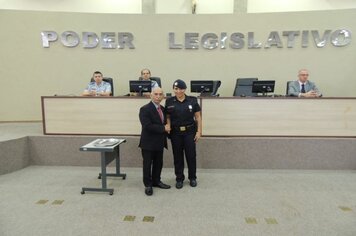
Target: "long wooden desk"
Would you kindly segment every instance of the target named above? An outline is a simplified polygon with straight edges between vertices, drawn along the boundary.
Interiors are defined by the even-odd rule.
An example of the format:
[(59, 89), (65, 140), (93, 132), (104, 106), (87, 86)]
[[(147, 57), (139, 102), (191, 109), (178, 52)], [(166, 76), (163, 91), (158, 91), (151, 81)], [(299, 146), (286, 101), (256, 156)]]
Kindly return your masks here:
[(222, 98), (218, 99), (208, 98), (203, 99), (202, 106), (203, 132), (204, 136), (309, 136), (316, 137), (320, 136), (327, 137), (356, 137), (356, 98), (321, 98), (311, 99), (286, 97), (266, 98), (256, 97), (254, 98)]
[[(277, 136), (338, 137), (356, 137), (356, 98), (325, 98), (311, 99), (278, 97), (274, 98), (269, 97), (265, 98), (205, 98), (199, 99), (202, 107), (203, 136)], [(42, 97), (43, 128), (45, 134), (113, 135), (140, 135), (141, 128), (138, 116), (139, 108), (150, 101), (146, 98), (130, 97)]]
[(74, 134), (97, 135), (137, 135), (141, 133), (141, 128), (138, 115), (139, 113), (139, 108), (150, 101), (148, 98), (124, 97), (42, 97), (42, 104), (43, 124), (44, 134)]

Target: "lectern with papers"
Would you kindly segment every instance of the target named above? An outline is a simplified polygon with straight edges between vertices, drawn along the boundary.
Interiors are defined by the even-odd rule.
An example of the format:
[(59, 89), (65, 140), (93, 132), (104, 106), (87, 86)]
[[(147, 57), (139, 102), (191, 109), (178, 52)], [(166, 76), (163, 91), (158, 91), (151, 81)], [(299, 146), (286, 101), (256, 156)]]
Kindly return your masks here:
[[(95, 151), (101, 153), (101, 172), (98, 177), (98, 178), (102, 180), (102, 188), (91, 188), (83, 187), (81, 193), (82, 195), (87, 191), (91, 191), (108, 192), (112, 196), (114, 189), (107, 188), (107, 184), (106, 177), (108, 176), (121, 177), (126, 180), (126, 174), (120, 172), (120, 144), (126, 142), (126, 139), (108, 138), (104, 139), (97, 139), (81, 147), (79, 151)], [(116, 173), (106, 173), (106, 166), (115, 159), (116, 161)]]

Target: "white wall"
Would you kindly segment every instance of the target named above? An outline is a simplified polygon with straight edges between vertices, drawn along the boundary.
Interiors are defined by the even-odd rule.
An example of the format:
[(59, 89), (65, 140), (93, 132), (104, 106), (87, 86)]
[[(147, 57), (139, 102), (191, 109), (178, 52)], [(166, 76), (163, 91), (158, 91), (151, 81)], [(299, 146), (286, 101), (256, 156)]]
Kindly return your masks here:
[(356, 8), (356, 0), (248, 0), (248, 13), (274, 12), (279, 12), (302, 11), (309, 11), (322, 10), (345, 9)]
[[(196, 0), (196, 14), (232, 14), (234, 7), (234, 0)], [(156, 14), (191, 14), (192, 0), (156, 0)]]
[(191, 14), (191, 9), (192, 1), (190, 0), (156, 0), (156, 13), (159, 14)]
[[(30, 10), (51, 11), (76, 12), (116, 13), (138, 14), (142, 13), (142, 0), (63, 0), (59, 1), (47, 0), (0, 0), (0, 9)], [(271, 12), (307, 11), (338, 9), (345, 9), (356, 8), (356, 0), (247, 0), (248, 13)], [(229, 14), (233, 13), (234, 5), (234, 0), (196, 0), (197, 4), (196, 14)], [(191, 14), (191, 10), (192, 0), (155, 0), (156, 14)]]
[(49, 11), (72, 12), (112, 13), (119, 13), (140, 14), (142, 11), (142, 0), (0, 0), (0, 9), (28, 10)]
[(233, 13), (234, 5), (234, 1), (232, 0), (218, 0), (220, 1), (212, 0), (197, 0), (197, 6), (196, 13), (199, 14), (209, 14), (213, 13), (216, 14), (220, 14)]

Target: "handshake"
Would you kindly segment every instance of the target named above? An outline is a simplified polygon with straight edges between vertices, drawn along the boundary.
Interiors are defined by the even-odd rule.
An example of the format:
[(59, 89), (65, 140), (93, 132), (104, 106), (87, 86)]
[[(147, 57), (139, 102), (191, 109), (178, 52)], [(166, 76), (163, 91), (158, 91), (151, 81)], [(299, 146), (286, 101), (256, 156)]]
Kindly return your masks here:
[(171, 128), (169, 124), (166, 124), (165, 127), (165, 131), (169, 134), (171, 130)]

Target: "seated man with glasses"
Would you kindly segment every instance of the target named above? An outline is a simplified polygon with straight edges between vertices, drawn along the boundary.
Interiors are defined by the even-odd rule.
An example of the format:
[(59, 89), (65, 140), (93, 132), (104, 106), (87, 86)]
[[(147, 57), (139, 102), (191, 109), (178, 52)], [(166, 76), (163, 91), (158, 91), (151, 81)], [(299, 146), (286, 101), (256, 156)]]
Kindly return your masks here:
[(290, 82), (288, 88), (288, 96), (307, 97), (320, 97), (323, 95), (322, 94), (314, 83), (308, 80), (309, 75), (308, 70), (304, 69), (300, 69), (298, 73), (298, 80), (296, 81)]

